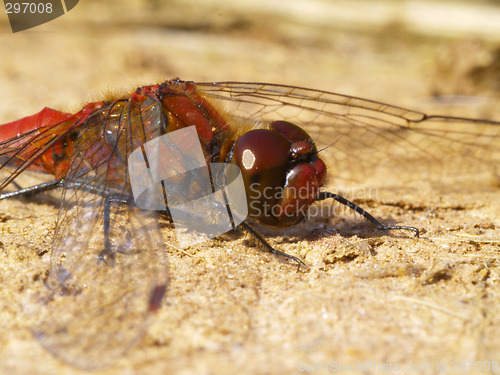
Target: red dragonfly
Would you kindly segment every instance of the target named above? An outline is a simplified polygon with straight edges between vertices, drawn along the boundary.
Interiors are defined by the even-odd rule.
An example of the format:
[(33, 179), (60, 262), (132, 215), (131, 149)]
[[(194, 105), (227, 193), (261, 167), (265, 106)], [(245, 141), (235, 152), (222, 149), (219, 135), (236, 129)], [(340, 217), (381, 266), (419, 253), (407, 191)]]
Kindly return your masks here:
[[(134, 203), (127, 162), (131, 153), (161, 135), (195, 125), (207, 163), (224, 162), (235, 164), (241, 169), (248, 200), (248, 220), (275, 227), (293, 225), (304, 219), (304, 211), (315, 202), (331, 198), (358, 212), (382, 230), (397, 229), (419, 232), (413, 227), (383, 225), (364, 210), (339, 195), (323, 191), (327, 173), (326, 161), (334, 180), (359, 182), (375, 173), (400, 182), (409, 181), (417, 176), (439, 184), (468, 173), (491, 173), (500, 161), (500, 122), (428, 115), (378, 102), (327, 92), (282, 85), (237, 82), (197, 83), (173, 79), (160, 84), (138, 88), (127, 97), (87, 104), (77, 113), (71, 114), (45, 108), (37, 114), (0, 126), (0, 171), (4, 176), (0, 183), (1, 199), (62, 186), (62, 202), (56, 225), (46, 292), (35, 296), (25, 306), (27, 312), (41, 317), (33, 332), (42, 344), (55, 355), (78, 367), (89, 368), (107, 366), (137, 341), (143, 333), (145, 322), (160, 306), (168, 281), (165, 249), (158, 222), (158, 212), (139, 209)], [(11, 192), (3, 190), (27, 170), (43, 172), (54, 177), (49, 182)], [(300, 259), (273, 249), (246, 221), (241, 225), (269, 250), (302, 264)], [(266, 188), (284, 192), (281, 196), (262, 194)], [(301, 187), (306, 193), (297, 197), (292, 191)], [(258, 195), (251, 195), (250, 185), (256, 183)], [(258, 209), (266, 205), (280, 210)]]

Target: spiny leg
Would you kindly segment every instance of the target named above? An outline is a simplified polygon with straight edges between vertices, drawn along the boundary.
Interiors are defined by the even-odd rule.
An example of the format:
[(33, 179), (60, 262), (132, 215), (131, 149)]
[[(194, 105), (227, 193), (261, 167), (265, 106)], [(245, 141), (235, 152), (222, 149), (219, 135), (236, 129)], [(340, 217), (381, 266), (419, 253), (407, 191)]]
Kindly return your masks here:
[(383, 230), (405, 230), (410, 231), (414, 233), (415, 237), (419, 238), (419, 231), (417, 228), (408, 226), (401, 226), (385, 225), (381, 223), (377, 220), (370, 214), (366, 211), (352, 202), (341, 196), (340, 195), (328, 192), (320, 192), (317, 197), (315, 201), (319, 201), (331, 198), (348, 207), (355, 211), (374, 224), (378, 229)]
[(63, 180), (59, 179), (60, 180), (54, 180), (43, 183), (26, 188), (22, 188), (18, 190), (11, 192), (0, 194), (0, 200), (21, 196), (23, 195), (28, 197), (32, 195), (37, 194), (41, 192), (50, 190), (62, 187)]
[(277, 255), (282, 256), (293, 261), (297, 262), (298, 266), (297, 270), (299, 270), (301, 265), (308, 266), (299, 258), (291, 255), (281, 251), (275, 249), (255, 230), (246, 222), (241, 222), (240, 227), (250, 233), (254, 238), (261, 246), (263, 250)]
[(114, 254), (111, 248), (110, 233), (111, 207), (111, 200), (106, 196), (104, 200), (103, 215), (103, 223), (104, 245), (104, 249), (99, 253), (98, 260), (112, 266), (114, 265), (114, 261), (115, 259)]

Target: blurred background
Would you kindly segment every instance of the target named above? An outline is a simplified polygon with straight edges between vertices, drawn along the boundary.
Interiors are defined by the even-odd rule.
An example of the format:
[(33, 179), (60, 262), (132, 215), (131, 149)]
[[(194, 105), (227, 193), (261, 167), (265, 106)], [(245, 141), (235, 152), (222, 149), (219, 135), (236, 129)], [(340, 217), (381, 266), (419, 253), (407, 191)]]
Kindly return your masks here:
[(214, 0), (107, 0), (81, 0), (79, 4), (64, 16), (35, 28), (13, 34), (5, 14), (0, 19), (0, 45), (3, 59), (0, 63), (0, 83), (4, 90), (0, 106), (0, 121), (4, 122), (22, 115), (34, 113), (42, 107), (73, 108), (110, 90), (128, 89), (177, 77), (187, 80), (204, 81), (232, 80), (274, 82), (315, 88), (384, 101), (397, 105), (411, 105), (415, 109), (440, 110), (442, 106), (453, 106), (477, 116), (489, 116), (488, 101), (498, 96), (500, 88), (500, 1), (417, 1), (387, 0), (381, 1), (353, 0), (241, 0), (222, 3)]
[[(45, 106), (74, 112), (88, 101), (176, 77), (197, 81), (258, 81), (303, 86), (371, 99), (430, 113), (500, 119), (500, 1), (334, 0), (105, 0), (83, 0), (66, 15), (32, 29), (13, 34), (3, 7), (0, 22), (0, 124), (39, 112)], [(498, 336), (499, 293), (483, 287), (480, 272), (494, 272), (471, 262), (467, 276), (452, 277), (456, 289), (429, 286), (414, 275), (420, 271), (402, 261), (420, 252), (413, 241), (407, 248), (397, 243), (384, 254), (377, 239), (363, 242), (355, 237), (327, 243), (328, 247), (338, 249), (345, 245), (345, 256), (338, 252), (327, 268), (335, 277), (316, 277), (313, 272), (304, 276), (286, 269), (279, 271), (279, 261), (255, 263), (256, 292), (258, 307), (253, 311), (245, 301), (241, 305), (254, 325), (250, 331), (244, 330), (245, 347), (236, 346), (229, 333), (218, 333), (222, 339), (210, 341), (216, 324), (208, 319), (189, 331), (189, 324), (179, 327), (163, 318), (141, 348), (123, 362), (120, 373), (140, 372), (142, 368), (180, 373), (210, 373), (209, 368), (229, 373), (246, 368), (252, 362), (253, 373), (292, 373), (301, 358), (320, 362), (365, 360), (411, 362), (429, 362), (444, 359), (464, 360), (464, 353), (475, 353), (476, 358), (488, 359), (500, 347)], [(46, 355), (21, 322), (13, 323), (21, 315), (15, 307), (16, 292), (24, 289), (22, 282), (11, 282), (1, 310), (11, 313), (0, 326), (5, 341), (0, 348), (2, 367), (20, 373), (37, 367), (37, 355)], [(2, 267), (22, 267), (28, 256), (46, 268), (48, 259), (32, 255), (18, 255), (23, 246), (6, 247), (21, 235), (32, 246), (49, 248), (57, 207), (53, 206), (45, 229), (38, 229), (43, 243), (29, 239), (31, 226), (42, 221), (26, 208), (20, 215), (9, 211), (11, 217), (29, 217), (15, 228), (1, 231), (0, 248), (9, 257)], [(200, 296), (199, 284), (192, 275), (192, 263), (186, 262), (186, 270), (169, 291), (166, 310), (182, 322), (200, 313), (200, 309), (182, 310), (183, 305)], [(448, 257), (435, 254), (435, 244), (415, 263), (427, 265)], [(360, 253), (369, 260), (365, 274), (345, 271), (354, 266), (363, 267), (363, 261), (348, 263)], [(73, 373), (72, 369), (52, 361), (45, 373)], [(409, 291), (409, 297), (387, 301), (395, 290)], [(223, 283), (206, 286), (212, 290), (224, 289), (228, 278), (220, 277)], [(391, 215), (407, 211), (407, 206), (395, 204)], [(21, 210), (27, 203), (15, 202), (11, 204)], [(390, 268), (381, 263), (395, 256)], [(451, 274), (445, 263), (443, 280)], [(451, 199), (450, 207), (464, 207)], [(469, 264), (465, 256), (455, 264)], [(266, 258), (256, 253), (255, 262)], [(382, 255), (372, 254), (372, 245)], [(159, 370), (153, 366), (165, 359)], [(247, 248), (242, 256), (255, 253)], [(380, 259), (381, 267), (371, 266)], [(461, 228), (459, 223), (445, 227)], [(203, 257), (196, 266), (205, 265)], [(440, 265), (435, 272), (439, 280)], [(220, 347), (226, 355), (217, 354)], [(171, 259), (180, 256), (174, 251)], [(196, 286), (187, 286), (190, 279)]]

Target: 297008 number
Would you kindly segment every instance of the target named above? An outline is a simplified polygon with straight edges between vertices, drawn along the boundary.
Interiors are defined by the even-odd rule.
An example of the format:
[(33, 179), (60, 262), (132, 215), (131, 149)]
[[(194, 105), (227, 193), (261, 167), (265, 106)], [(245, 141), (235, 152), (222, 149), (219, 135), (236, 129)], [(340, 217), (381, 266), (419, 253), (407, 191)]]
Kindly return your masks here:
[(21, 13), (26, 14), (28, 13), (35, 14), (52, 13), (53, 10), (52, 3), (48, 2), (48, 3), (22, 2), (24, 3), (5, 3), (6, 9), (6, 13), (17, 13), (15, 14)]
[(495, 371), (495, 372), (499, 369), (499, 365), (498, 361), (491, 361), (493, 362), (487, 361), (452, 361), (451, 363), (452, 367), (452, 371), (487, 371), (487, 372), (491, 371)]

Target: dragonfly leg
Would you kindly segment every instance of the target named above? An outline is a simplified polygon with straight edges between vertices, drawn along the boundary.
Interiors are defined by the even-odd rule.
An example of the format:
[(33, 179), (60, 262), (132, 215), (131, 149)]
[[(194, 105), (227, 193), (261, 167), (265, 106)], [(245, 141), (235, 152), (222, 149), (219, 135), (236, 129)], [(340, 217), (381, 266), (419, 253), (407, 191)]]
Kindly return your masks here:
[(110, 235), (111, 207), (111, 202), (113, 201), (109, 197), (105, 197), (104, 201), (103, 214), (103, 221), (104, 243), (104, 248), (99, 254), (98, 258), (98, 262), (103, 262), (108, 265), (113, 266), (115, 262), (115, 255), (112, 248), (111, 244)]
[(18, 191), (19, 190), (23, 189), (21, 185), (19, 185), (15, 180), (11, 182), (15, 187)]
[(261, 248), (265, 251), (281, 256), (296, 262), (298, 266), (297, 270), (299, 270), (301, 265), (308, 266), (299, 258), (278, 250), (274, 249), (261, 235), (246, 222), (241, 222), (240, 227), (250, 233), (259, 244)]
[(320, 192), (317, 197), (316, 201), (319, 201), (331, 198), (348, 207), (352, 209), (374, 224), (378, 229), (383, 230), (405, 230), (410, 231), (414, 233), (415, 237), (419, 238), (419, 231), (417, 228), (408, 226), (399, 226), (385, 225), (381, 223), (377, 220), (370, 214), (366, 211), (352, 202), (341, 196), (340, 195), (328, 192)]
[(19, 196), (23, 195), (26, 196), (30, 196), (41, 192), (46, 191), (60, 187), (62, 187), (63, 180), (53, 180), (26, 188), (22, 188), (13, 192), (11, 192), (0, 194), (0, 200)]

